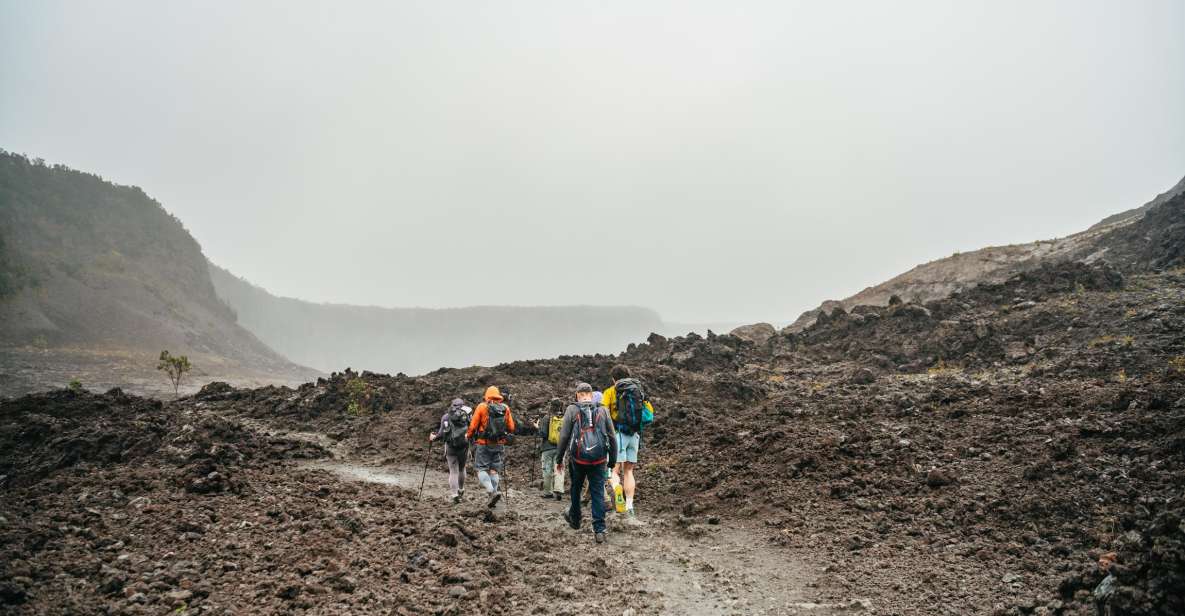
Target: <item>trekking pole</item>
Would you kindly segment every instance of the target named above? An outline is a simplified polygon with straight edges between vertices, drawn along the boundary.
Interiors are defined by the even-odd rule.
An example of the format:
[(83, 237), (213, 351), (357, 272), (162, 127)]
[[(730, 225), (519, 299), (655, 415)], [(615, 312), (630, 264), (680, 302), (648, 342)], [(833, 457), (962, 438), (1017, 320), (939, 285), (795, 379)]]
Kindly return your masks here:
[[(536, 426), (534, 433), (532, 454), (533, 458), (531, 463), (530, 484), (534, 485), (535, 470), (537, 466), (541, 465), (541, 461), (536, 459), (541, 453), (541, 445), (539, 441), (538, 426)], [(541, 416), (537, 422), (537, 424), (543, 420)]]
[(509, 510), (510, 492), (510, 478), (511, 474), (510, 469), (510, 452), (513, 445), (506, 445), (506, 455), (504, 467), (504, 480), (505, 478), (504, 487), (504, 497), (507, 503), (507, 507)]
[(469, 469), (473, 474), (475, 479), (477, 476), (478, 470), (477, 472), (475, 465), (475, 455), (476, 443), (472, 440), (468, 440)]
[(423, 472), (421, 484), (417, 498), (418, 501), (422, 498), (422, 494), (426, 479), (426, 474), (428, 467), (430, 459), (430, 455), (432, 443), (432, 440), (429, 440), (426, 452)]

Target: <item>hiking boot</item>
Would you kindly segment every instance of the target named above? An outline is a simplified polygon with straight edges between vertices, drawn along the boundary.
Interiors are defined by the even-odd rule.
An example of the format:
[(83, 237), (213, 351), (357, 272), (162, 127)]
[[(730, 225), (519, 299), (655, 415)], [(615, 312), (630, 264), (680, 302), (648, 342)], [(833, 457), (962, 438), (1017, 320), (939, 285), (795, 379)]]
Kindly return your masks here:
[(569, 512), (565, 511), (563, 514), (563, 517), (568, 524), (571, 529), (575, 530), (579, 530), (581, 525), (580, 521), (574, 521), (570, 516)]
[(553, 491), (554, 499), (558, 501), (562, 501), (563, 499), (563, 493), (558, 491), (555, 491), (554, 493)]
[(606, 541), (606, 537), (604, 532), (595, 533), (595, 543), (600, 544), (604, 543)]
[(553, 499), (554, 497), (552, 493), (547, 492), (549, 493), (544, 493), (540, 495), (541, 498), (546, 499)]
[(502, 497), (502, 492), (494, 492), (490, 497), (487, 506), (490, 509), (496, 508), (495, 507)]
[(464, 492), (465, 492), (463, 488), (460, 488), (457, 494), (457, 498), (459, 502), (464, 496)]
[(461, 495), (459, 493), (457, 494), (452, 495), (451, 500), (452, 504), (455, 505), (460, 503), (461, 499)]

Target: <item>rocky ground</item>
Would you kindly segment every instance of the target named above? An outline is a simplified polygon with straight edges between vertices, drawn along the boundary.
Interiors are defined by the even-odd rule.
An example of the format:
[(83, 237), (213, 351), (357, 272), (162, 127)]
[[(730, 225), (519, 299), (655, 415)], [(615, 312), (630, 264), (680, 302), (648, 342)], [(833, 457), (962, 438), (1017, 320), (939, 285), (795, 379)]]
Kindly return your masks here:
[[(1117, 552), (1111, 614), (1185, 614), (1185, 270), (1183, 210), (1153, 211), (1145, 245), (1114, 244), (1127, 266), (1052, 264), (923, 305), (905, 302), (827, 313), (801, 332), (650, 339), (615, 356), (570, 357), (437, 372), (417, 377), (341, 373), (296, 387), (237, 388), (217, 382), (175, 402), (57, 390), (0, 403), (0, 613), (258, 613), (821, 614), (1094, 614), (1099, 554)], [(473, 402), (490, 383), (510, 390), (518, 420), (536, 418), (552, 397), (568, 398), (579, 379), (603, 388), (617, 362), (630, 366), (645, 382), (659, 414), (641, 452), (640, 528), (613, 519), (607, 547), (563, 527), (556, 505), (533, 495), (533, 438), (522, 434), (509, 454), (507, 503), (490, 513), (474, 498), (454, 508), (442, 503), (438, 473), (421, 501), (412, 487), (425, 459), (426, 434), (456, 395)], [(444, 465), (437, 450), (426, 459), (436, 471)]]
[[(1092, 563), (1103, 550), (1119, 552), (1118, 613), (1173, 614), (1185, 607), (1185, 557), (1180, 508), (1185, 472), (1185, 271), (1122, 276), (1106, 267), (1061, 266), (922, 306), (907, 304), (835, 314), (799, 334), (773, 336), (760, 345), (732, 336), (653, 338), (617, 356), (572, 357), (439, 372), (419, 377), (343, 373), (295, 388), (236, 389), (219, 383), (174, 402), (63, 391), (8, 400), (0, 405), (2, 610), (14, 613), (155, 613), (181, 605), (205, 613), (267, 612), (564, 613), (634, 609), (636, 613), (814, 613), (859, 610), (882, 614), (979, 613), (1094, 613), (1089, 593), (1102, 577)], [(622, 361), (646, 381), (660, 414), (644, 448), (638, 509), (648, 524), (639, 531), (616, 523), (609, 547), (564, 529), (555, 505), (538, 499), (530, 488), (532, 439), (522, 435), (510, 455), (510, 503), (491, 515), (475, 500), (454, 508), (442, 505), (436, 475), (423, 502), (406, 486), (308, 465), (314, 459), (404, 476), (424, 461), (424, 436), (456, 394), (473, 401), (492, 382), (510, 388), (519, 418), (533, 418), (553, 395), (566, 398), (578, 378), (606, 386), (608, 368)], [(587, 570), (606, 580), (602, 593), (579, 593)], [(728, 545), (743, 545), (760, 559), (746, 563), (727, 557)]]

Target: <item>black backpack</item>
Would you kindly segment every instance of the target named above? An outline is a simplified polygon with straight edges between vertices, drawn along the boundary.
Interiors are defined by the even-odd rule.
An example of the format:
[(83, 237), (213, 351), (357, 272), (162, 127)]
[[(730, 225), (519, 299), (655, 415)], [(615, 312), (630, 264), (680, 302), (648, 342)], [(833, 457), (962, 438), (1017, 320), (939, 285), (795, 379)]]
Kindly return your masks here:
[(608, 458), (609, 449), (608, 436), (601, 428), (600, 416), (604, 411), (602, 407), (595, 407), (590, 404), (578, 404), (577, 422), (578, 428), (576, 435), (571, 439), (571, 458), (576, 464), (587, 465), (595, 465), (604, 464)]
[(646, 398), (640, 382), (633, 378), (627, 378), (616, 382), (614, 387), (616, 398), (615, 404), (617, 416), (616, 423), (620, 431), (627, 435), (639, 434), (642, 429)]
[(495, 444), (504, 440), (507, 435), (506, 417), (508, 409), (506, 404), (494, 402), (487, 402), (487, 418), (485, 430), (483, 431), (482, 438), (486, 440), (488, 444)]
[(469, 415), (465, 407), (451, 409), (446, 419), (445, 430), (443, 434), (444, 441), (450, 448), (457, 449), (463, 448), (468, 445), (468, 441), (466, 437), (469, 421)]

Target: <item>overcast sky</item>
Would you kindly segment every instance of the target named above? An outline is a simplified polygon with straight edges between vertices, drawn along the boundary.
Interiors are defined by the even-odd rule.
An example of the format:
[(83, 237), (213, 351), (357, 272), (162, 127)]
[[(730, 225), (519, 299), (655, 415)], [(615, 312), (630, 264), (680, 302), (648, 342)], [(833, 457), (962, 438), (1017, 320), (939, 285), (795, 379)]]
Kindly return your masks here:
[(961, 250), (1061, 236), (1146, 201), (1185, 175), (1185, 1), (692, 2), (68, 2), (0, 0), (0, 147), (141, 186), (184, 222), (211, 260), (278, 294), (318, 301), (436, 307), (481, 304), (642, 304), (675, 321), (788, 321), (825, 299), (844, 297), (920, 263)]

